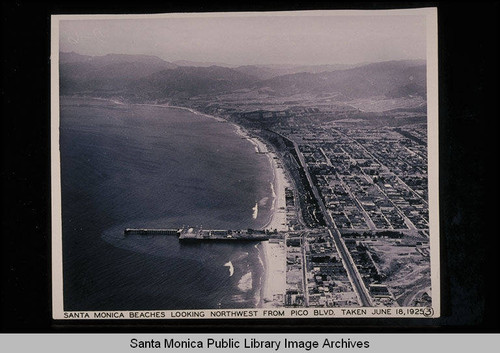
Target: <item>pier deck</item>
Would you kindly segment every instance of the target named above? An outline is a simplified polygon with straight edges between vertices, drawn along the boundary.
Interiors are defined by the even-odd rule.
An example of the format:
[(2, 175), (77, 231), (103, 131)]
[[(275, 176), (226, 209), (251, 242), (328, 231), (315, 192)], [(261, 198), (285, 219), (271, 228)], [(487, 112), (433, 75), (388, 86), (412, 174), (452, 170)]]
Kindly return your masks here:
[(124, 230), (124, 235), (177, 235), (180, 241), (260, 241), (269, 240), (273, 234), (266, 230), (255, 230), (251, 229), (245, 230), (210, 230), (198, 228), (187, 228), (175, 229), (159, 229), (137, 228), (128, 228)]

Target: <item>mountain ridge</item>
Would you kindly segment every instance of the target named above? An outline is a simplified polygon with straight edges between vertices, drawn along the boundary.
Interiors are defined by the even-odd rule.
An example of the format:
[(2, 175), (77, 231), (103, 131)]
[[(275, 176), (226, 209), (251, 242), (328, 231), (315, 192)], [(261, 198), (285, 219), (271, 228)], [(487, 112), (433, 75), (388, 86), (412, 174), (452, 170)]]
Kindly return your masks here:
[[(101, 56), (92, 56), (61, 52), (60, 57), (60, 89), (62, 94), (94, 93), (99, 94), (123, 94), (127, 96), (134, 96), (138, 99), (167, 99), (171, 97), (180, 97), (187, 98), (200, 95), (212, 95), (231, 92), (243, 89), (252, 91), (267, 90), (275, 95), (284, 97), (299, 94), (321, 94), (336, 93), (349, 99), (364, 98), (383, 95), (390, 97), (422, 96), (425, 100), (426, 90), (426, 67), (422, 60), (402, 60), (371, 63), (360, 65), (336, 65), (286, 66), (247, 65), (231, 68), (217, 65), (201, 66), (180, 66), (151, 55), (108, 54)], [(331, 71), (320, 71), (333, 68), (341, 68)], [(281, 75), (284, 69), (292, 72)], [(294, 72), (296, 70), (307, 70), (309, 71)]]

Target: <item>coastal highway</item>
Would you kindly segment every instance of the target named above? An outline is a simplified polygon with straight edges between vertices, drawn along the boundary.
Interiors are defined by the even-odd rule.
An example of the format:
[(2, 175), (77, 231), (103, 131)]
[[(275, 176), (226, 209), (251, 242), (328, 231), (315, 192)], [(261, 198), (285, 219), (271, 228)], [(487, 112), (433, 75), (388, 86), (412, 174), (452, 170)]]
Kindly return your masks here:
[(341, 238), (340, 232), (327, 209), (311, 177), (305, 160), (296, 142), (292, 141), (293, 144), (301, 165), (304, 170), (305, 174), (320, 208), (322, 212), (330, 233), (343, 260), (344, 266), (355, 289), (361, 302), (361, 306), (372, 306), (371, 299), (358, 271), (354, 262)]

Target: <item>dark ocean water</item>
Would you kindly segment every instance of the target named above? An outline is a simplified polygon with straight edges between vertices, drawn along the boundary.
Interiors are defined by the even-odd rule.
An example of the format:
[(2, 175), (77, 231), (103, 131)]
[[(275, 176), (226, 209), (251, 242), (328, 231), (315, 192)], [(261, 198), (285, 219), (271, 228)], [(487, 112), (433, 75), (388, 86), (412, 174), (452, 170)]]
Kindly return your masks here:
[[(252, 144), (235, 133), (232, 125), (180, 109), (138, 105), (121, 105), (106, 101), (77, 98), (61, 98), (60, 130), (63, 239), (64, 310), (144, 310), (254, 307), (258, 301), (263, 270), (259, 248), (255, 243), (241, 244), (204, 243), (200, 244), (179, 244), (176, 236), (123, 236), (123, 229), (127, 227), (148, 227), (175, 228), (185, 225), (230, 229), (265, 226), (270, 215), (272, 170), (265, 155), (256, 154)], [(257, 219), (253, 218), (253, 207), (259, 202)], [(234, 266), (234, 275), (230, 275), (228, 261)]]

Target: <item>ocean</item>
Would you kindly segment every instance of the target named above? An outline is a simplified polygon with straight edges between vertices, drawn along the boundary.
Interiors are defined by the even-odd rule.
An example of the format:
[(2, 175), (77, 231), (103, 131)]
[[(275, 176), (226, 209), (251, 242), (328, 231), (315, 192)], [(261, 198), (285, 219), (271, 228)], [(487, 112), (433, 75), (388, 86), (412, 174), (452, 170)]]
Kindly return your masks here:
[(232, 229), (263, 228), (271, 216), (273, 174), (267, 156), (256, 153), (252, 143), (238, 135), (233, 125), (185, 110), (148, 105), (130, 105), (95, 99), (62, 97), (60, 108), (60, 132), (63, 252), (64, 311), (96, 310), (164, 310), (230, 308), (246, 308), (258, 306), (264, 273), (261, 249), (256, 243), (206, 243), (180, 244), (176, 236), (123, 236), (124, 228), (178, 228), (184, 226), (201, 226), (206, 229)]

